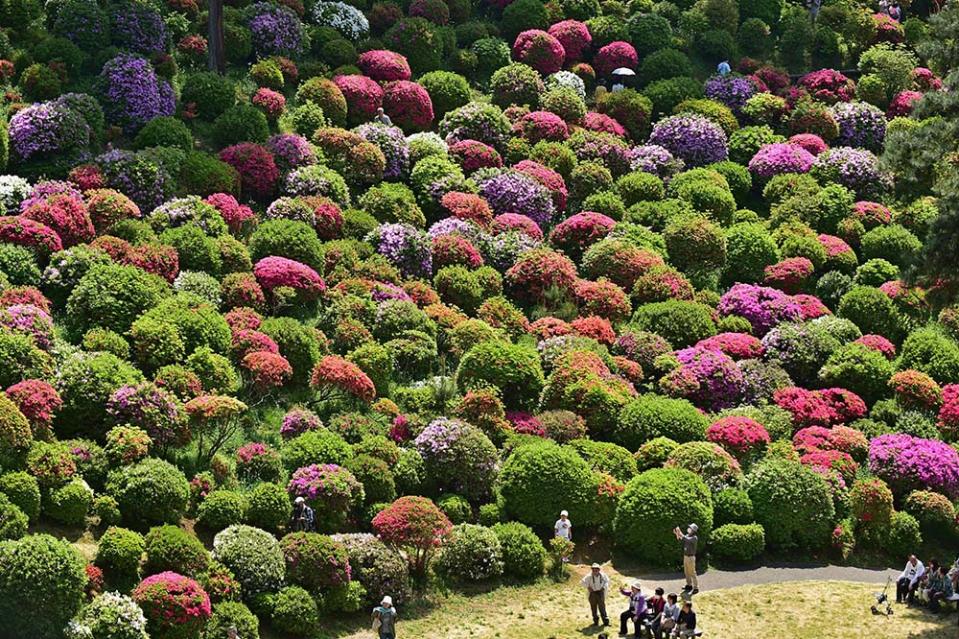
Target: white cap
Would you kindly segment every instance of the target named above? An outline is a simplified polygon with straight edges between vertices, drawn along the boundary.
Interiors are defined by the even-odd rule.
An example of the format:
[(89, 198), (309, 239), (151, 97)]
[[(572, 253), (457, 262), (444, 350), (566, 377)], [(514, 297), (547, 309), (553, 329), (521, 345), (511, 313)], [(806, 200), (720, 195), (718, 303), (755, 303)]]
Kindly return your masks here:
[(640, 582), (637, 580), (631, 583), (631, 588), (638, 590), (641, 590)]
[(305, 498), (301, 496), (297, 497), (296, 496), (295, 503), (298, 504), (305, 503)]
[(693, 531), (694, 533), (698, 532), (698, 525), (694, 523), (690, 523), (692, 524), (689, 524), (689, 529)]
[(562, 516), (567, 516), (567, 518), (569, 514), (567, 510), (562, 510), (560, 514)]
[(391, 596), (386, 595), (388, 596), (384, 596), (381, 602), (381, 605), (392, 605), (392, 600)]
[(598, 563), (594, 563), (591, 565), (591, 569), (601, 569), (601, 565)]

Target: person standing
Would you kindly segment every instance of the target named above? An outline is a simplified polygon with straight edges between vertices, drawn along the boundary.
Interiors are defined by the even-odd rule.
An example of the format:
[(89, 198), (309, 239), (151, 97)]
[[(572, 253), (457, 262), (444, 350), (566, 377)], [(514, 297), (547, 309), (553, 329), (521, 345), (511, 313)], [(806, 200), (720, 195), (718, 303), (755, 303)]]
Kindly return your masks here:
[(372, 613), (373, 625), (373, 630), (377, 632), (379, 639), (395, 639), (396, 635), (395, 629), (397, 613), (390, 596), (384, 596), (379, 607), (374, 608)]
[[(560, 514), (560, 519), (555, 522), (554, 527), (554, 535), (557, 537), (572, 541), (572, 524), (569, 518), (568, 511), (562, 510)], [(562, 558), (563, 563), (567, 563), (569, 558), (567, 556)]]
[(720, 76), (725, 76), (731, 74), (731, 67), (728, 60), (724, 60), (719, 63), (717, 67), (717, 71)]
[(699, 593), (696, 571), (696, 554), (698, 542), (698, 525), (694, 523), (690, 523), (684, 535), (679, 527), (674, 528), (674, 533), (677, 539), (682, 543), (683, 549), (683, 564), (686, 583), (684, 590), (693, 594)]
[(906, 601), (911, 604), (914, 600), (914, 596), (921, 579), (925, 572), (925, 568), (921, 561), (914, 555), (910, 556), (904, 569), (897, 580), (896, 602), (899, 603)]
[(386, 115), (383, 108), (379, 107), (374, 118), (374, 122), (388, 126), (392, 126), (392, 122), (390, 116)]
[(815, 23), (817, 19), (822, 4), (822, 0), (808, 0), (808, 6), (812, 22)]
[(305, 498), (300, 496), (295, 499), (293, 512), (291, 518), (290, 529), (297, 532), (313, 532), (315, 524), (315, 517), (313, 509), (306, 504)]
[(629, 608), (620, 615), (620, 629), (619, 634), (624, 635), (628, 634), (628, 622), (631, 618), (634, 623), (634, 636), (638, 638), (641, 634), (642, 621), (646, 613), (646, 603), (645, 598), (641, 591), (640, 583), (637, 581), (633, 581), (629, 588), (623, 588), (620, 590), (621, 594), (629, 598)]
[(588, 593), (588, 599), (593, 621), (593, 625), (598, 625), (600, 617), (604, 626), (609, 626), (609, 620), (606, 608), (606, 597), (609, 587), (609, 578), (602, 570), (600, 564), (594, 562), (591, 567), (591, 572), (582, 578), (581, 583), (586, 589)]

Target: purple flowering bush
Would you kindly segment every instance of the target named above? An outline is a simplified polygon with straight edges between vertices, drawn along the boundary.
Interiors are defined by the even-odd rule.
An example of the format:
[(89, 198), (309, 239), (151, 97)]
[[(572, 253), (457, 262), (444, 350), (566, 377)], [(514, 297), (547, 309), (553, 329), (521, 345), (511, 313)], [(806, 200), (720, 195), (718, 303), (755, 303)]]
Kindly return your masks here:
[(913, 490), (929, 490), (939, 492), (954, 499), (959, 493), (959, 454), (956, 449), (944, 442), (916, 437), (906, 434), (888, 434), (877, 437), (870, 442), (869, 455), (869, 470), (887, 482), (897, 494), (904, 495)]
[(122, 127), (126, 132), (134, 133), (145, 124), (156, 117), (173, 115), (175, 111), (175, 98), (173, 90), (168, 82), (159, 78), (150, 64), (146, 59), (128, 54), (120, 54), (104, 64), (99, 79), (100, 97), (108, 121)]
[(670, 116), (654, 124), (648, 143), (661, 146), (683, 161), (690, 168), (727, 160), (728, 155), (726, 135), (718, 125), (703, 116), (688, 114)]
[(866, 149), (877, 153), (882, 150), (886, 132), (886, 117), (882, 110), (866, 102), (840, 102), (832, 106), (830, 110), (839, 127), (839, 135), (834, 141), (835, 146), (846, 146)]
[(457, 419), (439, 418), (432, 421), (416, 438), (412, 444), (422, 457), (429, 475), (442, 487), (465, 496), (479, 498), (489, 494), (498, 468), (498, 456), (496, 448), (485, 434), (477, 427)]
[(477, 171), (472, 177), (479, 187), (479, 192), (487, 201), (495, 213), (500, 214), (509, 212), (527, 216), (541, 226), (548, 225), (556, 212), (549, 190), (532, 177), (514, 170), (504, 169), (489, 169)]
[(304, 27), (296, 13), (288, 7), (267, 2), (258, 2), (249, 8), (249, 28), (252, 33), (254, 50), (261, 56), (280, 55), (298, 55), (304, 47), (306, 39)]
[(744, 390), (744, 376), (733, 359), (721, 351), (697, 346), (676, 351), (675, 356), (681, 366), (671, 372), (669, 376), (678, 375), (684, 380), (695, 381), (695, 385), (686, 388), (682, 395), (701, 408), (713, 412), (738, 405)]
[(123, 426), (134, 426), (144, 429), (150, 437), (154, 445), (163, 448), (174, 445), (182, 445), (189, 441), (190, 433), (182, 406), (173, 394), (148, 382), (133, 385), (128, 384), (121, 387), (114, 392), (107, 403), (106, 410), (116, 425)]
[(751, 173), (763, 178), (769, 178), (784, 173), (805, 173), (809, 171), (817, 158), (799, 145), (787, 143), (764, 144), (749, 162), (748, 167)]
[(376, 145), (382, 151), (386, 161), (386, 166), (383, 175), (383, 180), (400, 180), (408, 175), (410, 164), (410, 155), (409, 144), (400, 128), (378, 124), (362, 124), (354, 130), (364, 139)]
[(374, 231), (369, 238), (376, 248), (377, 252), (382, 255), (405, 275), (431, 277), (432, 269), (432, 259), (431, 242), (427, 233), (409, 224), (382, 224)]
[(721, 103), (730, 108), (735, 114), (739, 115), (746, 103), (756, 92), (756, 85), (747, 78), (734, 75), (718, 75), (710, 78), (705, 82), (704, 91), (705, 97)]
[(797, 321), (802, 315), (801, 306), (788, 295), (777, 289), (749, 284), (736, 284), (721, 297), (717, 309), (721, 316), (734, 315), (745, 318), (750, 323), (754, 335), (763, 336), (781, 322)]
[(291, 498), (303, 497), (314, 510), (318, 527), (324, 530), (330, 530), (343, 525), (354, 509), (362, 505), (364, 498), (364, 487), (347, 469), (335, 464), (313, 464), (297, 469), (293, 474), (287, 486), (287, 490)]
[(653, 144), (634, 146), (630, 152), (630, 170), (637, 170), (652, 174), (665, 179), (683, 170), (685, 164), (682, 160), (675, 158), (669, 150), (661, 146)]
[(891, 187), (891, 177), (881, 169), (878, 158), (871, 151), (849, 147), (834, 147), (817, 156), (810, 172), (821, 184), (837, 183), (852, 190), (863, 199), (878, 198)]

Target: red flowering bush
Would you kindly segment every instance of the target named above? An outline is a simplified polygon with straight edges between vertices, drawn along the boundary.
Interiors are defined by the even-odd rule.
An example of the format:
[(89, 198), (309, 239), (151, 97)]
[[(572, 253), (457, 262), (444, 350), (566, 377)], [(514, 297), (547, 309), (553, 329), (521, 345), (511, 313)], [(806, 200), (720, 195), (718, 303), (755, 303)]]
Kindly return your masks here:
[(258, 261), (254, 267), (254, 274), (258, 282), (265, 290), (270, 291), (279, 287), (288, 287), (304, 293), (309, 297), (315, 297), (326, 290), (326, 284), (316, 271), (301, 262), (278, 256), (269, 256)]
[(761, 341), (754, 336), (744, 333), (724, 332), (699, 341), (696, 346), (701, 348), (720, 351), (735, 359), (757, 359), (762, 357), (764, 353), (764, 348)]
[(609, 320), (601, 317), (593, 316), (587, 316), (589, 317), (577, 318), (570, 322), (571, 327), (579, 334), (585, 337), (588, 337), (606, 345), (611, 346), (616, 339), (616, 335)]
[(26, 218), (45, 224), (54, 230), (60, 237), (65, 246), (72, 246), (76, 244), (91, 241), (94, 237), (95, 231), (86, 206), (82, 199), (68, 194), (58, 194), (47, 198), (28, 207), (22, 215)]
[(6, 389), (5, 394), (17, 407), (30, 423), (34, 436), (39, 439), (47, 439), (50, 434), (53, 418), (62, 405), (62, 401), (56, 389), (46, 381), (34, 379), (29, 379), (17, 383)]
[(554, 288), (570, 291), (577, 278), (576, 266), (570, 259), (560, 253), (547, 248), (541, 247), (523, 253), (505, 274), (505, 282), (518, 298), (533, 301), (542, 300), (547, 289)]
[(475, 269), (483, 265), (484, 261), (480, 253), (469, 240), (458, 234), (449, 234), (434, 238), (432, 242), (432, 252), (433, 268), (437, 271), (446, 266), (460, 265)]
[(424, 497), (406, 496), (397, 500), (377, 514), (371, 522), (372, 528), (382, 541), (405, 552), (415, 573), (420, 575), (424, 574), (432, 552), (441, 545), (444, 539), (452, 531), (452, 524), (445, 514), (430, 500)]
[(549, 239), (550, 243), (577, 260), (589, 246), (607, 236), (616, 224), (615, 220), (603, 214), (591, 211), (583, 211), (568, 218), (559, 224), (550, 232)]
[(764, 267), (764, 284), (781, 290), (787, 293), (797, 293), (807, 287), (814, 270), (814, 265), (810, 260), (804, 257), (791, 257), (774, 264)]
[(323, 357), (312, 370), (310, 385), (324, 397), (331, 393), (340, 392), (366, 403), (372, 402), (376, 396), (375, 386), (370, 378), (357, 366), (351, 362), (339, 356), (332, 355)]
[(274, 121), (278, 119), (285, 109), (286, 99), (284, 95), (272, 89), (260, 86), (254, 94), (251, 99), (252, 104), (261, 110), (266, 115), (269, 120)]
[(803, 75), (799, 81), (800, 85), (808, 91), (815, 99), (828, 104), (833, 104), (840, 101), (845, 102), (852, 100), (855, 95), (855, 83), (838, 71), (831, 69), (820, 69)]
[(94, 164), (85, 164), (74, 167), (68, 174), (68, 180), (76, 185), (82, 191), (99, 189), (105, 187), (105, 180), (99, 167)]
[(512, 50), (513, 58), (532, 67), (544, 75), (555, 73), (563, 68), (563, 64), (566, 53), (562, 44), (557, 38), (544, 31), (534, 29), (521, 32), (515, 39)]
[(846, 485), (853, 482), (860, 466), (854, 461), (850, 455), (841, 451), (830, 449), (828, 450), (817, 450), (804, 454), (800, 459), (801, 463), (814, 469), (834, 471), (839, 473)]
[(928, 374), (919, 371), (910, 369), (895, 373), (889, 380), (888, 384), (898, 402), (904, 407), (930, 410), (937, 409), (943, 401), (943, 390)]
[(565, 321), (551, 316), (547, 316), (536, 320), (529, 325), (528, 331), (540, 340), (545, 340), (552, 337), (573, 334), (573, 328)]
[(834, 417), (831, 408), (824, 398), (817, 392), (797, 387), (787, 387), (774, 391), (773, 400), (776, 405), (792, 414), (794, 424), (801, 428), (815, 425), (828, 426)]
[(568, 197), (568, 191), (564, 179), (559, 173), (537, 162), (530, 160), (523, 160), (512, 166), (513, 169), (530, 177), (549, 189), (554, 204), (559, 211), (565, 211)]
[(175, 248), (167, 245), (150, 243), (133, 246), (130, 250), (120, 261), (125, 264), (136, 266), (149, 273), (157, 275), (172, 283), (179, 273), (179, 257)]
[(137, 219), (141, 217), (141, 212), (138, 206), (127, 196), (117, 191), (110, 189), (97, 188), (85, 191), (84, 196), (86, 198), (87, 210), (94, 227), (99, 232), (103, 232), (115, 223), (125, 219)]
[(911, 77), (913, 82), (913, 88), (923, 92), (940, 90), (943, 87), (942, 80), (933, 73), (930, 69), (923, 67), (914, 67), (911, 73)]
[(608, 115), (601, 113), (591, 111), (586, 113), (583, 120), (583, 127), (588, 130), (612, 134), (618, 137), (625, 137), (627, 133), (626, 129), (617, 121)]
[(251, 208), (245, 205), (240, 204), (233, 195), (222, 193), (215, 193), (207, 197), (204, 201), (216, 208), (226, 223), (232, 233), (239, 234), (249, 229), (255, 220), (255, 216)]
[(825, 141), (820, 136), (810, 133), (801, 133), (791, 136), (786, 143), (799, 146), (815, 157), (829, 148)]
[(943, 435), (953, 440), (959, 432), (959, 384), (947, 384), (942, 389), (942, 404), (939, 410), (937, 425)]
[(357, 64), (364, 74), (377, 81), (384, 82), (399, 80), (411, 80), (412, 74), (407, 59), (401, 54), (387, 50), (371, 50), (363, 53), (359, 56)]
[(609, 75), (615, 68), (625, 67), (635, 70), (638, 65), (638, 56), (636, 50), (631, 44), (621, 41), (615, 41), (601, 48), (594, 57), (593, 61), (593, 65), (598, 75), (603, 76)]
[(605, 278), (595, 281), (578, 279), (573, 286), (573, 293), (582, 313), (602, 317), (614, 322), (624, 321), (630, 316), (632, 309), (628, 296), (620, 287)]
[(636, 280), (631, 293), (631, 297), (637, 305), (655, 302), (661, 302), (671, 300), (693, 300), (695, 296), (695, 291), (693, 286), (685, 276), (677, 270), (667, 266), (653, 266)]
[(741, 463), (746, 463), (760, 457), (771, 440), (768, 432), (764, 426), (756, 421), (747, 417), (737, 416), (731, 416), (718, 419), (707, 428), (706, 439), (722, 446), (734, 456)]
[(884, 355), (888, 359), (893, 359), (896, 355), (897, 350), (895, 344), (886, 338), (880, 335), (866, 334), (854, 341), (854, 343), (861, 344)]
[(232, 332), (236, 332), (244, 329), (255, 330), (259, 328), (264, 318), (256, 310), (249, 308), (235, 308), (224, 314), (224, 319), (230, 327)]
[(46, 298), (40, 290), (32, 286), (13, 286), (0, 292), (0, 309), (16, 305), (27, 305), (34, 306), (49, 314), (51, 313), (51, 304), (50, 300)]
[(463, 169), (465, 173), (470, 174), (481, 168), (497, 168), (503, 166), (502, 157), (494, 148), (482, 142), (467, 139), (458, 141), (449, 146), (449, 154)]
[(264, 308), (266, 301), (266, 297), (262, 288), (252, 273), (232, 273), (223, 278), (221, 285), (221, 300), (224, 308), (247, 307), (258, 309)]
[(592, 37), (586, 24), (576, 20), (565, 20), (556, 23), (549, 27), (548, 34), (558, 40), (563, 49), (566, 63), (572, 63), (582, 60), (589, 49), (592, 42)]
[(241, 179), (241, 187), (245, 193), (257, 199), (266, 200), (274, 193), (280, 173), (273, 156), (265, 147), (259, 144), (245, 142), (224, 148), (219, 154), (219, 159), (236, 169)]
[(877, 202), (863, 201), (858, 201), (854, 203), (852, 214), (855, 218), (862, 222), (867, 230), (882, 225), (890, 224), (892, 220), (892, 213), (889, 208)]
[(269, 336), (255, 329), (241, 328), (233, 331), (231, 348), (235, 357), (241, 359), (246, 355), (253, 352), (262, 351), (273, 353), (279, 353), (279, 348), (275, 341)]
[(241, 361), (241, 367), (247, 373), (254, 388), (260, 391), (265, 391), (281, 387), (292, 378), (293, 371), (289, 362), (281, 355), (266, 351), (255, 351), (244, 356)]
[(546, 111), (534, 111), (523, 116), (513, 124), (513, 132), (526, 139), (532, 144), (543, 140), (552, 141), (563, 141), (569, 137), (569, 130), (565, 121), (556, 114)]
[(504, 213), (495, 217), (492, 224), (492, 232), (497, 235), (501, 233), (512, 231), (517, 231), (529, 236), (535, 240), (543, 240), (543, 233), (538, 224), (533, 220), (527, 216), (515, 213)]
[(377, 82), (368, 77), (360, 75), (340, 75), (333, 78), (333, 82), (342, 93), (347, 102), (347, 118), (350, 125), (354, 126), (371, 120), (379, 108), (384, 106), (384, 91)]
[(905, 90), (896, 94), (889, 103), (886, 113), (887, 118), (891, 119), (897, 117), (907, 117), (911, 114), (917, 103), (924, 95), (917, 91)]
[(463, 220), (473, 222), (482, 227), (489, 227), (493, 220), (493, 212), (486, 200), (480, 196), (475, 194), (452, 191), (445, 194), (440, 201), (442, 207), (454, 217)]
[(132, 596), (146, 616), (150, 635), (158, 639), (188, 639), (197, 637), (205, 626), (211, 615), (211, 604), (209, 596), (197, 582), (192, 579), (176, 573), (167, 571), (147, 577), (134, 589)]
[(529, 413), (516, 411), (510, 411), (505, 414), (507, 420), (511, 423), (513, 431), (520, 434), (533, 435), (539, 437), (546, 437), (546, 431), (539, 419)]
[(43, 223), (20, 216), (2, 216), (0, 220), (0, 241), (26, 247), (34, 250), (44, 257), (52, 253), (63, 249), (63, 245), (60, 237), (56, 231)]
[(817, 297), (807, 294), (798, 294), (793, 296), (793, 301), (797, 303), (800, 307), (801, 315), (803, 319), (813, 319), (833, 314), (829, 308)]
[(395, 125), (407, 132), (423, 131), (429, 129), (434, 119), (434, 111), (432, 101), (429, 94), (424, 87), (414, 82), (399, 80), (386, 85), (385, 92), (382, 99), (382, 106)]

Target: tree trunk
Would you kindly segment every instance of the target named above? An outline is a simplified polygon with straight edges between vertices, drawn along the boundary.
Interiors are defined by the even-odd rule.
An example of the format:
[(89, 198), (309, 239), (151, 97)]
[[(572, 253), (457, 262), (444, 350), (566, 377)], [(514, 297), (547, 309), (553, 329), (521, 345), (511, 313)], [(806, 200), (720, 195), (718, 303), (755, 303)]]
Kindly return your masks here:
[(223, 21), (223, 0), (210, 0), (209, 7), (208, 68), (222, 75), (225, 71), (224, 30)]

